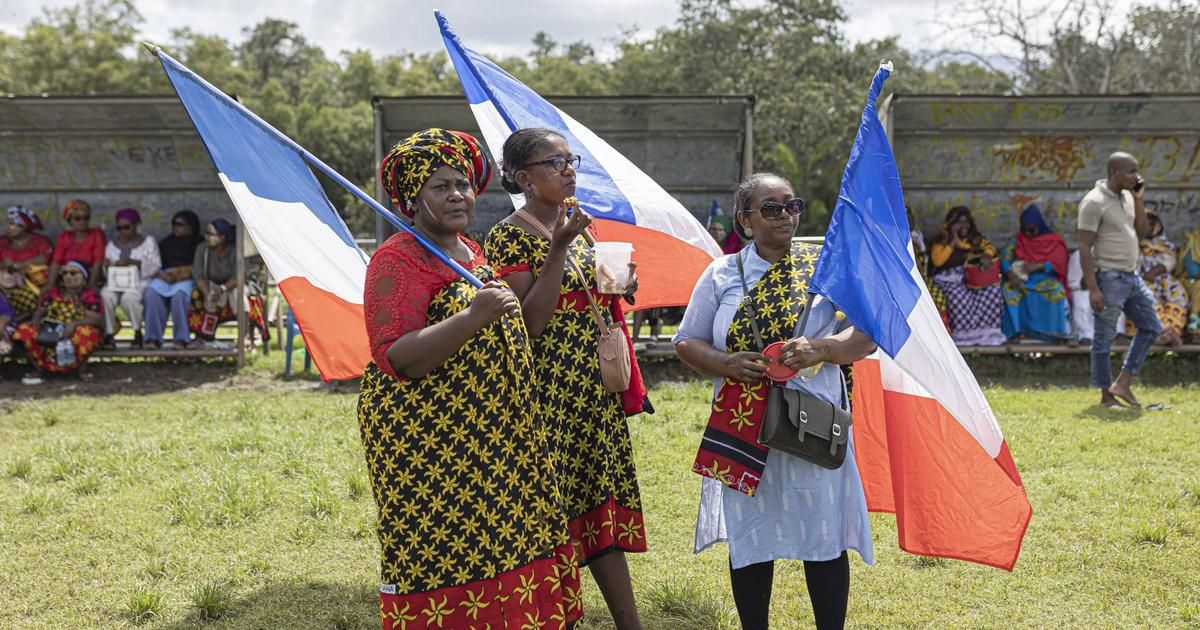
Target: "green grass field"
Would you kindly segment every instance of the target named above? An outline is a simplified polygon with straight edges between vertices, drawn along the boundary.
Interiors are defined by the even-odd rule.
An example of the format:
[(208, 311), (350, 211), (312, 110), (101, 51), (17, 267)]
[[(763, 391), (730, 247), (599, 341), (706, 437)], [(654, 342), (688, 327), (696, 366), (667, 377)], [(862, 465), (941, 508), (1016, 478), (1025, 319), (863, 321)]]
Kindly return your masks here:
[[(276, 380), (278, 356), (243, 375), (159, 388), (151, 395), (77, 396), (58, 382), (35, 399), (13, 399), (26, 392), (5, 383), (0, 416), (0, 628), (377, 628), (377, 548), (373, 532), (374, 513), (354, 415), (355, 392), (317, 387), (313, 380)], [(893, 517), (873, 516), (878, 565), (869, 568), (852, 555), (851, 627), (1055, 628), (1200, 627), (1200, 388), (1143, 387), (1143, 401), (1166, 403), (1168, 410), (1138, 413), (1098, 409), (1092, 393), (1081, 388), (989, 386), (987, 391), (1020, 467), (1035, 513), (1015, 572), (905, 554), (896, 547)], [(699, 479), (688, 470), (706, 413), (707, 382), (659, 383), (652, 394), (660, 413), (631, 420), (652, 551), (631, 559), (635, 590), (648, 628), (736, 628), (722, 547), (694, 557), (691, 551)], [(811, 627), (801, 564), (784, 562), (778, 568), (772, 612), (773, 628)], [(584, 628), (611, 628), (600, 594), (588, 579)], [(114, 378), (122, 368), (99, 366), (96, 378)]]

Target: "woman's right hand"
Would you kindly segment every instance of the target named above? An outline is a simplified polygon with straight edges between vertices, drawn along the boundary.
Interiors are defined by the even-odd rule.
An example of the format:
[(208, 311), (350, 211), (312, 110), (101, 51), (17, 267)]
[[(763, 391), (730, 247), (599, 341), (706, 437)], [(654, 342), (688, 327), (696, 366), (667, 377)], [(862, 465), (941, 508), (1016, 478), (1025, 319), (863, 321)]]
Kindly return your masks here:
[(1008, 281), (1008, 285), (1010, 289), (1016, 290), (1020, 289), (1023, 283), (1020, 277), (1014, 271), (1006, 272), (1006, 277)]
[(492, 323), (506, 314), (515, 314), (519, 312), (519, 302), (515, 294), (507, 287), (495, 282), (489, 282), (479, 289), (471, 304), (468, 308), (468, 312), (479, 323), (481, 328)]
[(762, 379), (765, 375), (769, 359), (765, 355), (755, 352), (738, 352), (730, 354), (725, 358), (724, 369), (722, 375), (730, 379), (746, 383), (753, 383)]
[(578, 236), (584, 232), (592, 220), (591, 216), (578, 207), (568, 216), (565, 206), (560, 206), (554, 230), (552, 231), (551, 248), (557, 247), (565, 250)]

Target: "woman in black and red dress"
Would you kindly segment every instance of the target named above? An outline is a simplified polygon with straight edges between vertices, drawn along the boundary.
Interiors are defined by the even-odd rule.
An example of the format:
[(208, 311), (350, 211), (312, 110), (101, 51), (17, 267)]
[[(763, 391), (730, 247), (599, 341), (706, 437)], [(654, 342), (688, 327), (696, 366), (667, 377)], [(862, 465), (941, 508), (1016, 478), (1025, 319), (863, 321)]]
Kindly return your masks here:
[(389, 238), (373, 256), (368, 267), (364, 296), (366, 323), (374, 361), (365, 368), (358, 411), (364, 447), (378, 513), (378, 534), (381, 545), (381, 612), (384, 628), (566, 627), (582, 616), (577, 563), (570, 541), (548, 449), (546, 427), (528, 403), (536, 395), (530, 348), (518, 301), (506, 286), (495, 281), (479, 246), (464, 236), (478, 195), (487, 184), (491, 169), (475, 138), (460, 132), (429, 128), (394, 146), (381, 165), (381, 181), (395, 206), (411, 219), (415, 230), (487, 284), (477, 291), (404, 231)]
[(555, 467), (569, 517), (572, 541), (580, 551), (581, 565), (589, 566), (619, 630), (640, 629), (625, 552), (646, 552), (647, 542), (627, 416), (649, 410), (639, 371), (635, 360), (628, 390), (618, 394), (607, 390), (602, 383), (597, 347), (601, 332), (590, 310), (589, 291), (609, 320), (625, 325), (620, 296), (597, 293), (594, 251), (581, 237), (591, 220), (581, 208), (567, 216), (563, 206), (565, 199), (575, 194), (575, 169), (581, 158), (571, 152), (564, 137), (549, 129), (521, 129), (505, 140), (502, 186), (512, 194), (524, 194), (525, 206), (493, 227), (484, 244), (488, 258), (521, 299), (525, 321), (532, 337), (542, 412), (550, 426)]

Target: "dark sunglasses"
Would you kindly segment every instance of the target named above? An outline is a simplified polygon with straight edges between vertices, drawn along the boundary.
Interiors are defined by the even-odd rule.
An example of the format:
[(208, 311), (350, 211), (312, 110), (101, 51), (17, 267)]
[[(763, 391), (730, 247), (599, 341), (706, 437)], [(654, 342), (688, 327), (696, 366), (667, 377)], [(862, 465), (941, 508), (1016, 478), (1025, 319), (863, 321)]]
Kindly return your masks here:
[(553, 169), (561, 173), (565, 172), (568, 164), (577, 170), (581, 163), (581, 156), (577, 154), (568, 156), (556, 155), (548, 159), (532, 162), (525, 165), (521, 170), (538, 165), (547, 164), (551, 165)]
[(747, 207), (741, 210), (746, 213), (759, 212), (764, 219), (772, 220), (782, 218), (785, 213), (790, 216), (797, 216), (802, 215), (805, 209), (805, 202), (799, 198), (793, 198), (782, 204), (774, 201), (765, 201), (757, 211)]
[(131, 231), (135, 228), (132, 224), (128, 224), (124, 225), (119, 224), (115, 227), (119, 231)]

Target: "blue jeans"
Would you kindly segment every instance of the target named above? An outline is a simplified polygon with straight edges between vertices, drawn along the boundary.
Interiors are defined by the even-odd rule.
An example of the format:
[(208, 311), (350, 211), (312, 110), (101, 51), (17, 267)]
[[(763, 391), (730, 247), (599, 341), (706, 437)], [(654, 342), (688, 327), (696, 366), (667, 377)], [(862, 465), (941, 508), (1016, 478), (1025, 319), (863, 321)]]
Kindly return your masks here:
[(164, 339), (164, 333), (169, 313), (173, 320), (173, 339), (186, 344), (190, 338), (190, 333), (187, 320), (190, 301), (190, 295), (186, 293), (178, 293), (169, 298), (165, 298), (148, 287), (144, 292), (145, 341), (161, 343)]
[(1103, 295), (1104, 311), (1094, 312), (1094, 334), (1091, 349), (1091, 380), (1094, 387), (1106, 390), (1112, 383), (1111, 346), (1117, 333), (1116, 325), (1122, 311), (1137, 330), (1123, 364), (1123, 370), (1137, 375), (1154, 341), (1161, 333), (1163, 328), (1155, 309), (1155, 298), (1140, 276), (1134, 273), (1107, 270), (1096, 273), (1098, 287)]

